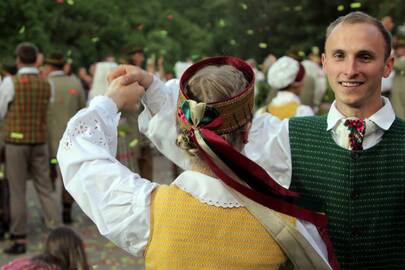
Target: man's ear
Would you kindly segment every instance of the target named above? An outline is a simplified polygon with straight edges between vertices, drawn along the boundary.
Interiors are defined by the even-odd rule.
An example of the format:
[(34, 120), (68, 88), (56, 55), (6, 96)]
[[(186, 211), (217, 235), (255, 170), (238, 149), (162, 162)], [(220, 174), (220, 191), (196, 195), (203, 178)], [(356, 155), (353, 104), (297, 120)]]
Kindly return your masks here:
[(322, 68), (325, 73), (326, 71), (325, 72), (326, 65), (326, 57), (325, 53), (322, 53), (321, 58)]
[(386, 78), (389, 76), (393, 68), (394, 62), (394, 57), (392, 56), (390, 56), (386, 61), (385, 63), (383, 77)]

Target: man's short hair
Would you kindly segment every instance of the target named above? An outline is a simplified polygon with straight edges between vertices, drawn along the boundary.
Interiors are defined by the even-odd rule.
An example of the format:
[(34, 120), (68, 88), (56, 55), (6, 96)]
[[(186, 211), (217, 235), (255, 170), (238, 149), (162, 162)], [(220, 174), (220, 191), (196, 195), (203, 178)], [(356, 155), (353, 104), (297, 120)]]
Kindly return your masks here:
[(391, 53), (392, 43), (392, 38), (391, 34), (384, 26), (380, 21), (373, 17), (365, 13), (358, 11), (352, 12), (344, 16), (338, 18), (329, 25), (326, 31), (326, 37), (325, 44), (329, 36), (336, 26), (342, 23), (352, 24), (361, 23), (367, 23), (376, 26), (379, 31), (382, 35), (384, 39), (385, 45), (385, 51), (384, 55), (385, 61), (389, 57)]
[(27, 64), (35, 64), (37, 59), (38, 52), (38, 48), (33, 44), (29, 42), (23, 42), (18, 45), (15, 52), (17, 57), (19, 58), (22, 63)]

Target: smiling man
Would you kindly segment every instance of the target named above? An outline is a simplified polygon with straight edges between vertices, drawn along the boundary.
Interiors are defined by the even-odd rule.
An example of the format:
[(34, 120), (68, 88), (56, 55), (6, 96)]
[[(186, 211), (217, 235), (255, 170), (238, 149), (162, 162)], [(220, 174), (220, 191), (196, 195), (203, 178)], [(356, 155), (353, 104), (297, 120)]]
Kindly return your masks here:
[(283, 185), (305, 196), (317, 199), (322, 204), (329, 218), (328, 230), (335, 249), (338, 260), (342, 269), (405, 269), (405, 157), (405, 123), (396, 118), (389, 100), (381, 96), (381, 79), (389, 75), (392, 69), (394, 60), (390, 57), (391, 37), (389, 33), (378, 20), (360, 12), (355, 12), (339, 18), (328, 27), (326, 36), (325, 51), (322, 57), (323, 67), (336, 98), (327, 116), (298, 118), (282, 123), (275, 136), (270, 116), (255, 119), (249, 138), (251, 142), (245, 149), (246, 154), (261, 165)]

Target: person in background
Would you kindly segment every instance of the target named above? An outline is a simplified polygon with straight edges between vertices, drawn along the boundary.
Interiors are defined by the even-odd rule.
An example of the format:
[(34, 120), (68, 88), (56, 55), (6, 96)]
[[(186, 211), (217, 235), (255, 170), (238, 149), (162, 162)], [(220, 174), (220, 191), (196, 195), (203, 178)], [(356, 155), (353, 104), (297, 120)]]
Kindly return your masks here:
[(394, 70), (392, 71), (390, 77), (393, 73), (392, 91), (391, 92), (390, 100), (392, 104), (396, 116), (404, 120), (405, 120), (405, 38), (401, 37), (398, 37), (395, 46), (394, 45), (395, 57)]
[[(137, 164), (131, 167), (134, 171), (138, 171), (139, 167), (139, 172), (141, 176), (147, 179), (153, 179), (153, 150), (148, 139), (142, 134), (140, 134), (138, 127), (138, 119), (139, 111), (135, 111), (131, 112), (125, 112), (123, 119), (125, 123), (124, 127), (127, 127), (127, 133), (132, 134), (132, 139), (127, 142), (127, 148), (133, 149), (130, 151), (137, 154), (133, 158), (137, 158)], [(139, 67), (143, 67), (145, 59), (145, 56), (143, 48), (134, 46), (131, 50), (128, 51), (129, 60), (128, 63), (135, 66)]]
[(301, 62), (305, 69), (307, 76), (312, 77), (314, 82), (313, 102), (311, 103), (313, 104), (312, 109), (314, 113), (318, 113), (324, 96), (327, 90), (327, 79), (324, 71), (322, 70), (320, 57), (319, 54), (319, 49), (316, 47), (314, 47), (311, 52), (306, 59)]
[[(78, 111), (82, 108), (86, 106), (85, 95), (84, 91), (79, 80), (64, 73), (63, 69), (66, 63), (63, 53), (59, 52), (52, 52), (45, 60), (45, 65), (43, 69), (43, 73), (49, 81), (53, 95), (52, 101), (49, 106), (48, 121), (48, 134), (51, 169), (51, 177), (54, 183), (60, 178), (60, 171), (56, 157), (57, 149), (65, 127), (70, 118)], [(71, 210), (74, 200), (62, 186), (62, 217), (63, 223), (68, 224), (72, 223)]]
[(1, 267), (0, 270), (90, 270), (83, 242), (80, 236), (70, 228), (66, 227), (59, 227), (52, 230), (48, 235), (43, 252), (30, 258), (26, 258), (24, 257), (16, 259)]
[(106, 85), (107, 81), (106, 80), (107, 74), (115, 68), (118, 66), (115, 62), (108, 62), (104, 61), (102, 62), (97, 62), (95, 65), (95, 69), (91, 88), (89, 92), (89, 100), (93, 99), (96, 96), (100, 95), (104, 95), (106, 90), (107, 90)]
[(259, 115), (265, 112), (268, 112), (282, 120), (283, 119), (290, 118), (294, 116), (306, 116), (313, 115), (312, 109), (308, 106), (302, 105), (299, 96), (304, 86), (303, 79), (305, 75), (305, 70), (302, 64), (292, 58), (287, 56), (283, 56), (276, 61), (269, 69), (267, 77), (268, 82), (272, 89), (277, 89), (277, 94), (266, 107), (259, 109), (256, 113)]
[(16, 64), (18, 68), (17, 76), (7, 77), (0, 86), (0, 117), (5, 119), (4, 125), (6, 172), (9, 181), (11, 214), (10, 239), (14, 242), (3, 251), (8, 254), (21, 254), (26, 252), (27, 212), (26, 190), (29, 173), (33, 176), (33, 183), (43, 211), (45, 223), (48, 228), (53, 228), (61, 223), (59, 204), (55, 198), (55, 191), (50, 179), (49, 156), (47, 129), (48, 120), (47, 115), (49, 103), (51, 99), (51, 89), (49, 83), (40, 77), (36, 67), (38, 50), (34, 44), (27, 42), (23, 42), (16, 47)]

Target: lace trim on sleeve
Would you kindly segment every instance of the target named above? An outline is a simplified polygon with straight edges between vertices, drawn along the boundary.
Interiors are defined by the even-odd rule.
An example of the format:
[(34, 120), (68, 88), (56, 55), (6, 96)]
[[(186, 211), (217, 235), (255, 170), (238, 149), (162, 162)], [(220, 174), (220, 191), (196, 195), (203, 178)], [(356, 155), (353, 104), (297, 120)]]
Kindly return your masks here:
[(87, 141), (104, 148), (108, 148), (110, 153), (114, 153), (116, 150), (116, 129), (112, 133), (105, 125), (98, 115), (91, 114), (84, 118), (78, 119), (72, 123), (69, 124), (67, 129), (61, 141), (61, 144), (64, 148), (64, 150), (69, 151), (77, 137), (83, 137)]

